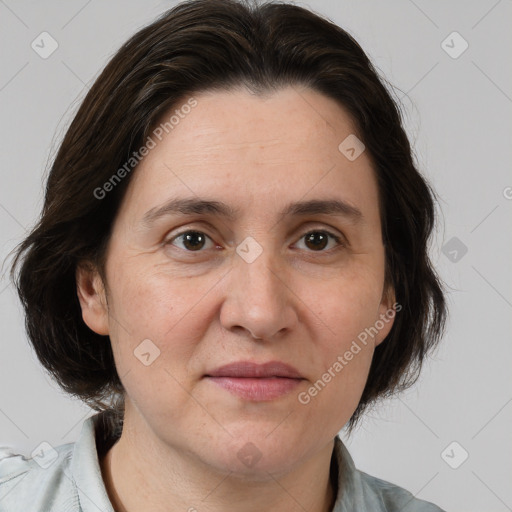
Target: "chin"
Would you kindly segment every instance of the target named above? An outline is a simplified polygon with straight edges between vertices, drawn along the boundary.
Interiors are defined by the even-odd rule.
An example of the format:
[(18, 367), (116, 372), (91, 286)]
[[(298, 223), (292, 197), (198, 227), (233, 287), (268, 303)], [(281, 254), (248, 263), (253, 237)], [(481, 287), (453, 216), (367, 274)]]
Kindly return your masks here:
[[(239, 478), (260, 481), (267, 481), (276, 475), (285, 474), (293, 467), (300, 455), (295, 440), (289, 438), (285, 439), (276, 435), (272, 439), (272, 433), (269, 437), (269, 428), (262, 432), (252, 430), (242, 435), (234, 436), (223, 446), (219, 443), (215, 443), (215, 450), (209, 451), (208, 463), (223, 471), (233, 472), (233, 477), (238, 476)], [(203, 460), (206, 453), (202, 452)]]

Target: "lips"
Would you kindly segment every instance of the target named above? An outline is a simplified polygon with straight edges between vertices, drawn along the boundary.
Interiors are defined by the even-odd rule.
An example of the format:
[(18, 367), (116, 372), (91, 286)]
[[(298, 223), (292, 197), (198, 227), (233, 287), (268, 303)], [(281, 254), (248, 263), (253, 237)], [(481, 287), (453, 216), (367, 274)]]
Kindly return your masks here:
[(303, 378), (295, 368), (282, 362), (276, 361), (260, 364), (244, 361), (231, 363), (209, 372), (205, 375), (206, 379), (243, 399), (253, 401), (268, 401), (273, 400), (289, 393), (300, 384)]
[(224, 377), (247, 378), (266, 378), (277, 377), (297, 379), (302, 379), (302, 377), (294, 367), (278, 361), (273, 361), (262, 364), (259, 364), (246, 361), (240, 361), (225, 365), (208, 373), (207, 376), (212, 377)]

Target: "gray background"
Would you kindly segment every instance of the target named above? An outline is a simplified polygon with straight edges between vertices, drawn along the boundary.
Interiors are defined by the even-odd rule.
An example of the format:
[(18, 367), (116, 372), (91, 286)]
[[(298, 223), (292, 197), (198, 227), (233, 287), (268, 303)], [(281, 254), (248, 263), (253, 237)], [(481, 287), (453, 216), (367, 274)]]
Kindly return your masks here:
[[(404, 487), (449, 511), (512, 511), (512, 442), (510, 432), (512, 413), (511, 345), (512, 295), (510, 263), (512, 259), (512, 195), (511, 150), (512, 70), (510, 63), (512, 2), (508, 0), (429, 2), (425, 0), (361, 1), (312, 0), (298, 3), (326, 15), (354, 35), (381, 72), (393, 83), (404, 106), (407, 126), (420, 168), (440, 195), (443, 214), (432, 249), (432, 259), (450, 288), (449, 304), (451, 312), (447, 334), (435, 357), (428, 363), (418, 384), (399, 398), (384, 403), (368, 415), (358, 433), (346, 441), (359, 469)], [(1, 47), (0, 102), (1, 120), (0, 255), (3, 259), (32, 225), (41, 208), (44, 172), (81, 98), (116, 49), (139, 28), (177, 2), (75, 0), (64, 2), (54, 1), (0, 0), (0, 43)], [(75, 441), (83, 421), (92, 411), (65, 396), (41, 369), (26, 340), (21, 308), (4, 271), (0, 281), (1, 357), (0, 386), (0, 444), (11, 444), (28, 453), (44, 440), (54, 445)], [(60, 46), (51, 56), (44, 60), (30, 46), (42, 31), (48, 31)], [(441, 44), (453, 31), (458, 31), (470, 46), (457, 58), (450, 57)], [(453, 53), (461, 50), (462, 40), (451, 37), (443, 44)], [(470, 456), (456, 470), (449, 466), (461, 463), (464, 449)], [(459, 445), (444, 451), (455, 440)]]

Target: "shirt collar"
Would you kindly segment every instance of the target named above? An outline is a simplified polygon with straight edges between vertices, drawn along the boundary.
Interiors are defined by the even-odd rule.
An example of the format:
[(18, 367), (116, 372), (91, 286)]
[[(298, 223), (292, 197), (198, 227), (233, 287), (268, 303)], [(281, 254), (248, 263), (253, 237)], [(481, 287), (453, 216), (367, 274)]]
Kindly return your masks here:
[(355, 510), (373, 510), (377, 512), (382, 509), (376, 507), (373, 509), (368, 509), (368, 504), (364, 496), (360, 473), (356, 468), (353, 460), (346, 447), (340, 438), (336, 435), (333, 455), (337, 470), (337, 481), (338, 485), (335, 503), (332, 512), (351, 512)]
[(103, 413), (99, 413), (88, 418), (83, 424), (80, 435), (74, 446), (71, 464), (71, 470), (78, 495), (81, 512), (115, 512), (109, 499), (102, 477), (98, 456), (96, 441), (96, 429)]

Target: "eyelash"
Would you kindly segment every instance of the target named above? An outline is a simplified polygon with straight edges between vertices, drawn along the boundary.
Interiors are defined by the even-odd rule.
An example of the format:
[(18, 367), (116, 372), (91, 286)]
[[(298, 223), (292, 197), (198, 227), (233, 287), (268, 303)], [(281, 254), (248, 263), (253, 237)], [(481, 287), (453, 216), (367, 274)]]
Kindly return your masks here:
[[(313, 254), (317, 253), (320, 254), (324, 253), (328, 254), (344, 246), (344, 244), (341, 237), (327, 230), (323, 229), (314, 229), (304, 233), (299, 239), (300, 240), (309, 235), (315, 233), (321, 233), (326, 235), (332, 238), (337, 244), (337, 246), (328, 250), (310, 251), (306, 251)], [(173, 245), (172, 242), (186, 234), (191, 233), (198, 233), (208, 238), (213, 241), (210, 236), (203, 232), (198, 230), (191, 229), (187, 229), (187, 230), (180, 232), (164, 242), (165, 246), (169, 245)], [(190, 254), (204, 252), (204, 250), (192, 251), (185, 249), (177, 248)]]

